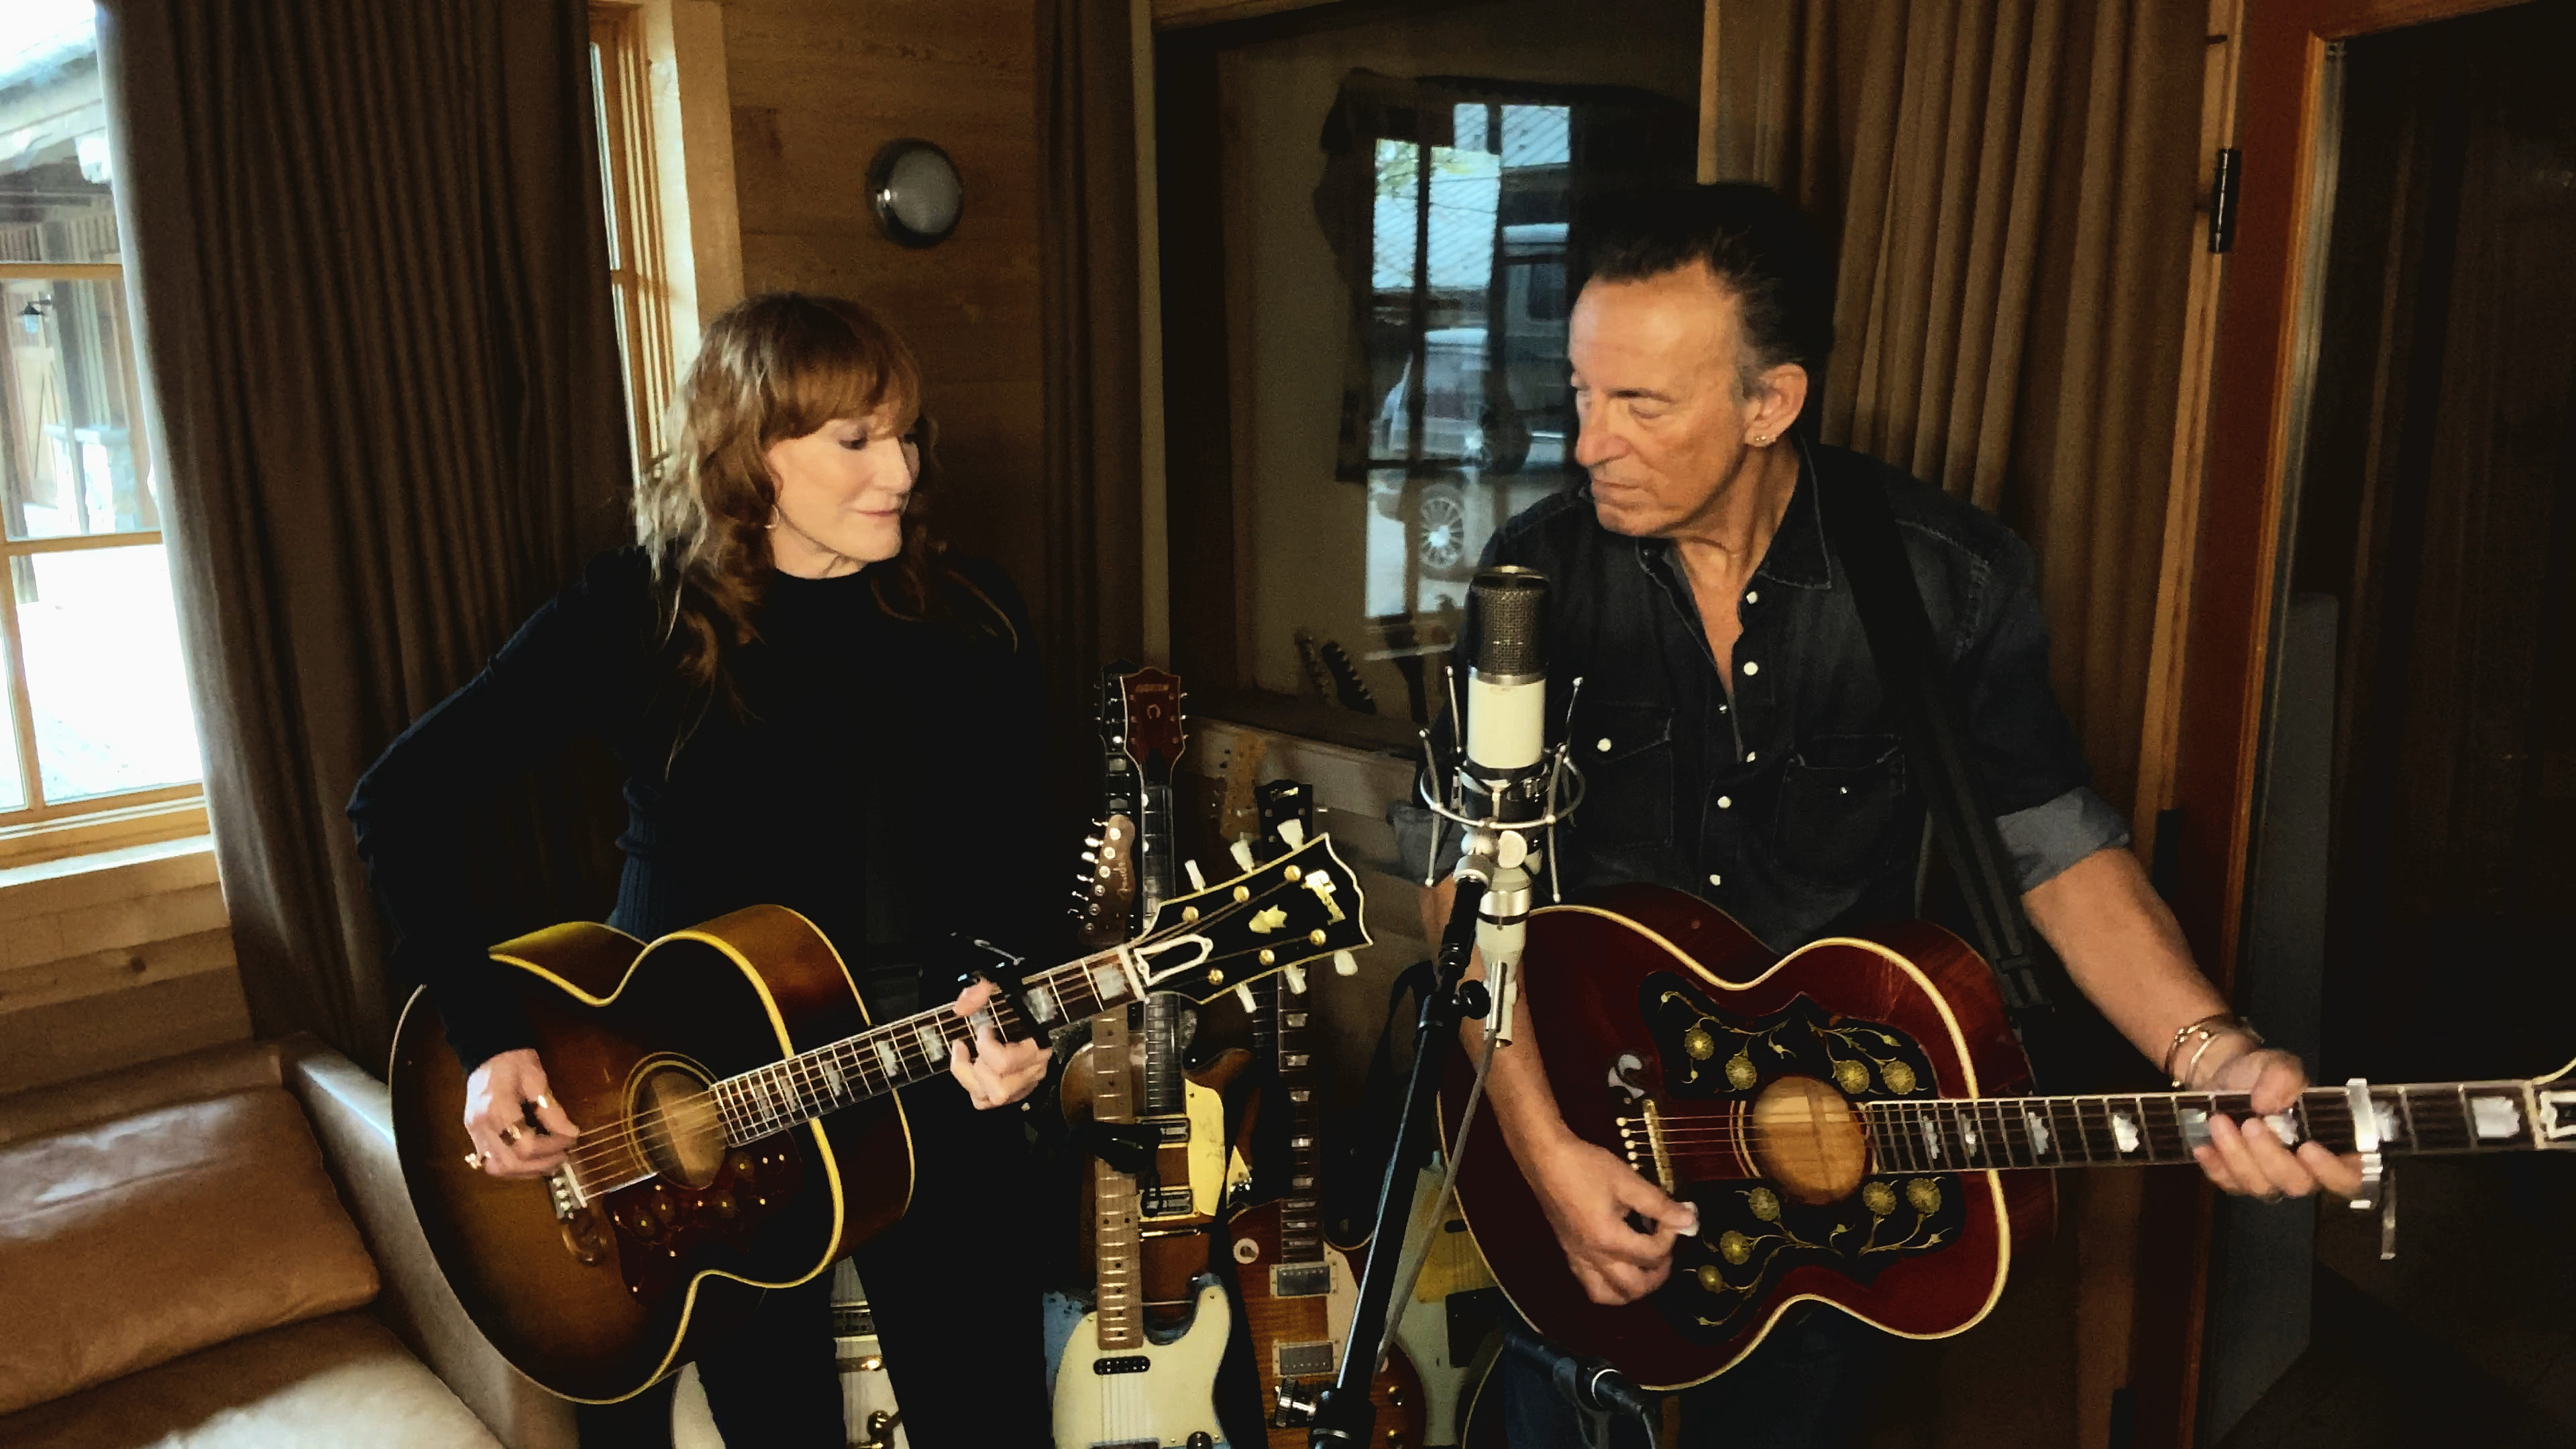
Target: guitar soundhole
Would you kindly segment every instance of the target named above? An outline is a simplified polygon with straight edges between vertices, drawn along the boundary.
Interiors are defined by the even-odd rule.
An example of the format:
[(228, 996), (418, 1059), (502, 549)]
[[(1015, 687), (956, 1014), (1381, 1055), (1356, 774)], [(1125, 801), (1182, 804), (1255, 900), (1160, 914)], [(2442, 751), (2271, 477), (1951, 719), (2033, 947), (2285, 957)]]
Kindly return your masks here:
[(695, 1190), (711, 1186), (724, 1162), (727, 1145), (716, 1104), (703, 1078), (676, 1064), (655, 1068), (636, 1085), (629, 1120), (636, 1142), (650, 1166), (663, 1179)]

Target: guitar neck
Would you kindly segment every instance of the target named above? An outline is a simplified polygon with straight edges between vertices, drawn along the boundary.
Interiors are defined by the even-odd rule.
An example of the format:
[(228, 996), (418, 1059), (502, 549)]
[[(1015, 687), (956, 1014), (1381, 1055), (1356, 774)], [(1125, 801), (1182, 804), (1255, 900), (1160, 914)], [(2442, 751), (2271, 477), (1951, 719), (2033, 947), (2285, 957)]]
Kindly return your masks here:
[(1183, 1002), (1171, 993), (1150, 994), (1144, 1003), (1145, 1058), (1142, 1114), (1149, 1117), (1169, 1117), (1187, 1114), (1186, 1082), (1182, 1073), (1180, 1039)]
[(1275, 1005), (1276, 1077), (1290, 1109), (1290, 1180), (1280, 1202), (1280, 1256), (1283, 1264), (1320, 1263), (1324, 1261), (1320, 1180), (1319, 1110), (1313, 1098), (1311, 1053), (1307, 1044), (1309, 1011), (1304, 997), (1276, 979), (1269, 983)]
[[(1098, 1347), (1103, 1350), (1133, 1349), (1144, 1343), (1139, 1300), (1140, 1271), (1138, 1190), (1133, 1176), (1112, 1168), (1104, 1159), (1093, 1162), (1097, 1286), (1096, 1305)], [(1102, 1122), (1132, 1122), (1135, 1118), (1128, 1085), (1129, 1033), (1125, 1011), (1108, 1012), (1093, 1023), (1090, 1068), (1092, 1075), (1094, 1120)]]
[[(1005, 996), (996, 998), (977, 1019), (961, 1018), (943, 1005), (714, 1083), (712, 1091), (732, 1145), (743, 1145), (837, 1110), (947, 1072), (953, 1043), (970, 1043), (979, 1024), (989, 1025), (1005, 1042), (1027, 1039), (1038, 1033)], [(1119, 946), (1033, 975), (1021, 988), (1034, 1014), (1050, 1025), (1098, 1016), (1138, 999), (1141, 981), (1133, 946)]]
[(1145, 919), (1150, 919), (1154, 910), (1177, 893), (1177, 853), (1174, 841), (1172, 790), (1167, 783), (1143, 783), (1138, 788), (1137, 874), (1139, 894)]
[[(1920, 1171), (2170, 1164), (2191, 1161), (2213, 1114), (2240, 1120), (2253, 1114), (2250, 1098), (2242, 1093), (2156, 1093), (2041, 1097), (1870, 1101), (1863, 1106), (1868, 1139), (1879, 1170)], [(2368, 1086), (2366, 1128), (2375, 1127), (2378, 1150), (2386, 1154), (2441, 1155), (2576, 1146), (2576, 1091), (2542, 1090), (2531, 1080)], [(2358, 1150), (2353, 1095), (2346, 1087), (2313, 1087), (2264, 1122), (2288, 1145), (2315, 1141), (2338, 1153)]]

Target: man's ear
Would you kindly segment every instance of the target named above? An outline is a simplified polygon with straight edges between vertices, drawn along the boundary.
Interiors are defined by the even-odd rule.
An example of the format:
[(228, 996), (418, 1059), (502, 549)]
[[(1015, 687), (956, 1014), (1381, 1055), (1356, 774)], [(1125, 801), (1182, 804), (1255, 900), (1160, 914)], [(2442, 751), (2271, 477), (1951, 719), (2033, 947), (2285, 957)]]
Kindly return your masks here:
[(1802, 414), (1808, 399), (1809, 375), (1802, 365), (1785, 362), (1762, 373), (1758, 406), (1751, 420), (1750, 436), (1771, 439), (1783, 438)]

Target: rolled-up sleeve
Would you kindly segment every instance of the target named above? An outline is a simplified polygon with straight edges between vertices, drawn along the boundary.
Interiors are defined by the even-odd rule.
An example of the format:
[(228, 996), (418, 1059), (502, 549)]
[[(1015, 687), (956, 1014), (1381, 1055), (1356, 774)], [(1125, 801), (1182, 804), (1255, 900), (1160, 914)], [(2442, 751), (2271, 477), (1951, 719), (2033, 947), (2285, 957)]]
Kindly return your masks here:
[(1998, 817), (1997, 827), (2021, 890), (2028, 892), (2100, 849), (2125, 847), (2132, 839), (2126, 822), (2117, 810), (2088, 787), (2080, 785), (2044, 803)]

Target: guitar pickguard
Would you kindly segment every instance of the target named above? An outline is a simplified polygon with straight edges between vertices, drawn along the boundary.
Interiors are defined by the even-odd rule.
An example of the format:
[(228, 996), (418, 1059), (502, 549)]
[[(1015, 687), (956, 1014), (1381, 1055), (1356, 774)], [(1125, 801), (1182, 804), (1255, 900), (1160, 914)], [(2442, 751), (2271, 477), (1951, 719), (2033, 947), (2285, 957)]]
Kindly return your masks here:
[[(1740, 1332), (1781, 1276), (1810, 1265), (1865, 1284), (1900, 1258), (1935, 1252), (1956, 1241), (1965, 1223), (1966, 1197), (1955, 1174), (1868, 1171), (1875, 1164), (1856, 1154), (1858, 1184), (1836, 1200), (1815, 1203), (1769, 1175), (1718, 1177), (1683, 1172), (1674, 1193), (1699, 1207), (1701, 1233), (1677, 1242), (1672, 1276), (1652, 1299), (1678, 1333), (1715, 1345)], [(1881, 1023), (1833, 1014), (1804, 994), (1768, 1016), (1744, 1017), (1724, 1010), (1683, 976), (1658, 971), (1642, 984), (1639, 1006), (1665, 1071), (1657, 1090), (1660, 1132), (1671, 1142), (1743, 1140), (1758, 1163), (1763, 1147), (1755, 1106), (1783, 1078), (1801, 1078), (1830, 1085), (1850, 1103), (1934, 1095), (1931, 1059), (1910, 1037)], [(1693, 1155), (1675, 1152), (1670, 1160), (1687, 1166)]]
[(730, 1150), (711, 1183), (700, 1189), (657, 1177), (611, 1193), (600, 1203), (616, 1233), (620, 1273), (639, 1297), (649, 1300), (671, 1289), (685, 1274), (722, 1266), (754, 1239), (761, 1224), (793, 1200), (802, 1184), (803, 1160), (789, 1133)]

